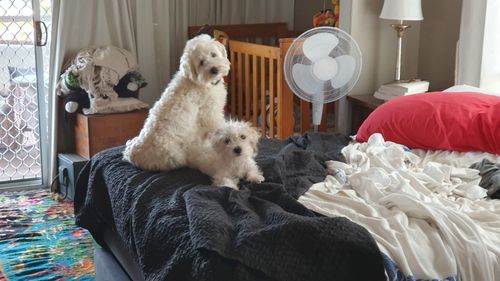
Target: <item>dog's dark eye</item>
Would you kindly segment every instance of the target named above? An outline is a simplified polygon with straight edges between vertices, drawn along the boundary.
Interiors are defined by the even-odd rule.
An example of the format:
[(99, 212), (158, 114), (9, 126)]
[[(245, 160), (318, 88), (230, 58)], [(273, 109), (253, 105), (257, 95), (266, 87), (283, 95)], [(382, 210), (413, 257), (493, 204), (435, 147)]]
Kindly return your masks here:
[(200, 66), (203, 66), (205, 64), (205, 60), (201, 60), (200, 62)]
[(244, 135), (240, 135), (240, 138), (243, 140), (247, 139), (246, 138), (246, 136)]
[(216, 53), (212, 52), (211, 55), (211, 57), (215, 58), (216, 57)]
[(228, 138), (227, 137), (224, 141), (225, 144), (229, 144), (230, 143), (230, 139)]

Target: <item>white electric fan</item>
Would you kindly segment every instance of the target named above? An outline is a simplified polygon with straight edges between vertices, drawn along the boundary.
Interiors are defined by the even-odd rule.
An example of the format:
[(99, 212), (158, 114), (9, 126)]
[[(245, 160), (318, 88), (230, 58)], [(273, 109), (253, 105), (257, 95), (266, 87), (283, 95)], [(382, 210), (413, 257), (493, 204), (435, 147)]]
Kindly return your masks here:
[(323, 104), (335, 101), (345, 96), (354, 87), (361, 73), (362, 56), (358, 45), (350, 35), (340, 29), (332, 27), (317, 27), (305, 32), (295, 39), (288, 50), (285, 57), (284, 64), (284, 74), (286, 82), (294, 93), (299, 97), (304, 100), (312, 103), (313, 120), (314, 130), (317, 131), (321, 121), (323, 108)]

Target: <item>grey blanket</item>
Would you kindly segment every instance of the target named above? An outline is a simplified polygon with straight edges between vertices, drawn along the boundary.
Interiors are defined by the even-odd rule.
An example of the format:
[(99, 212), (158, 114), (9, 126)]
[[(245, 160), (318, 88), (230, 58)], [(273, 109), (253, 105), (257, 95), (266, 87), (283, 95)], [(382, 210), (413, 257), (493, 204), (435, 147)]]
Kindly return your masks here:
[(108, 150), (95, 155), (80, 177), (75, 198), (76, 224), (88, 229), (98, 242), (102, 243), (102, 230), (107, 224), (114, 227), (140, 266), (147, 280), (284, 280), (385, 280), (383, 262), (378, 247), (369, 233), (363, 228), (344, 218), (329, 218), (316, 215), (294, 199), (305, 192), (312, 183), (323, 181), (327, 173), (323, 161), (331, 159), (342, 160), (340, 150), (349, 142), (345, 136), (313, 134), (304, 138), (296, 138), (286, 142), (263, 140), (259, 147), (260, 151), (257, 160), (264, 173), (267, 182), (260, 184), (243, 183), (239, 191), (224, 187), (218, 188), (209, 185), (209, 178), (195, 170), (181, 169), (167, 173), (153, 173), (141, 171), (122, 160), (122, 147)]
[(484, 158), (481, 162), (478, 162), (471, 165), (470, 168), (479, 170), (479, 173), (482, 178), (479, 185), (484, 188), (488, 190), (487, 193), (490, 198), (500, 199), (500, 163), (494, 163)]

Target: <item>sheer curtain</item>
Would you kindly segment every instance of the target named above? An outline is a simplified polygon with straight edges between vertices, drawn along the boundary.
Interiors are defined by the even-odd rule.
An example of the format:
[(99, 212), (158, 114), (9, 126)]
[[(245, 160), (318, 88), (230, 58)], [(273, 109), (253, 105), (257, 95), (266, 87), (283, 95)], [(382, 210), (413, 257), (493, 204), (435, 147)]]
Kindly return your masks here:
[(58, 99), (55, 90), (64, 62), (70, 57), (74, 55), (82, 48), (93, 45), (113, 45), (136, 52), (136, 43), (134, 23), (135, 19), (134, 10), (134, 0), (97, 0), (75, 1), (53, 0), (52, 9), (53, 13), (50, 58), (48, 108), (49, 115), (48, 130), (49, 140), (44, 170), (44, 184), (49, 186), (57, 172), (57, 153), (62, 151), (71, 153), (74, 149), (73, 142), (73, 131), (65, 126), (59, 116), (57, 103)]
[(62, 131), (64, 127), (58, 119), (57, 97), (55, 93), (55, 87), (65, 61), (82, 48), (93, 45), (112, 45), (129, 50), (136, 55), (143, 75), (148, 83), (147, 87), (141, 90), (140, 99), (152, 105), (160, 96), (163, 90), (177, 69), (179, 58), (187, 38), (187, 26), (192, 25), (270, 22), (287, 22), (290, 29), (293, 28), (294, 12), (294, 0), (161, 0), (97, 0), (73, 1), (53, 0), (53, 9), (50, 82), (49, 87), (49, 114), (50, 118), (49, 127), (50, 137), (49, 166), (48, 173), (51, 181), (56, 173), (56, 156), (58, 151), (72, 151), (71, 131)]

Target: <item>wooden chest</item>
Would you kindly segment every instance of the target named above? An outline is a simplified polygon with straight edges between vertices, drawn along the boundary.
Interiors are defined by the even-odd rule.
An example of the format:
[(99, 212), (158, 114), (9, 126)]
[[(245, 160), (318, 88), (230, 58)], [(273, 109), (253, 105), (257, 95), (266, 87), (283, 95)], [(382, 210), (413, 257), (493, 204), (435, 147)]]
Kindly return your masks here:
[(131, 112), (111, 114), (103, 114), (89, 115), (77, 114), (75, 127), (74, 131), (75, 135), (76, 153), (88, 159), (98, 152), (103, 150), (109, 148), (125, 144), (127, 140), (131, 139), (138, 135), (143, 126), (145, 120), (148, 114), (148, 110), (140, 110)]

